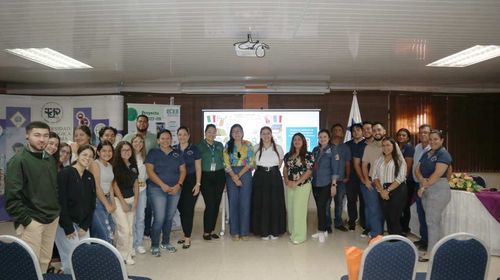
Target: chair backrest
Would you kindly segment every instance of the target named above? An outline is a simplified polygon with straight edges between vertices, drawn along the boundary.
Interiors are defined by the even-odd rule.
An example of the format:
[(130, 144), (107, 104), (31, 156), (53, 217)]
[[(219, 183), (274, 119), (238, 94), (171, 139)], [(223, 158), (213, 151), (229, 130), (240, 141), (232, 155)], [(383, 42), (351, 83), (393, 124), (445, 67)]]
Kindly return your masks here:
[(462, 232), (449, 235), (437, 242), (432, 251), (426, 279), (449, 279), (458, 280), (465, 279), (469, 280), (480, 279), (486, 279), (488, 270), (490, 256), (488, 248), (483, 241), (471, 234)]
[(390, 279), (415, 279), (415, 269), (417, 262), (417, 249), (409, 239), (396, 235), (389, 235), (384, 237), (379, 241), (372, 244), (364, 251), (361, 262), (361, 266), (359, 274), (359, 280), (364, 279), (375, 280), (379, 279), (383, 280)]
[(16, 237), (7, 235), (0, 235), (0, 280), (9, 279), (38, 280), (43, 280), (41, 270), (36, 255), (28, 244), (22, 240)]
[(124, 262), (119, 252), (110, 244), (100, 239), (91, 238), (81, 240), (71, 253), (71, 264), (73, 276), (73, 279), (84, 280), (97, 280), (101, 279), (106, 280), (126, 280), (128, 277), (125, 268)]

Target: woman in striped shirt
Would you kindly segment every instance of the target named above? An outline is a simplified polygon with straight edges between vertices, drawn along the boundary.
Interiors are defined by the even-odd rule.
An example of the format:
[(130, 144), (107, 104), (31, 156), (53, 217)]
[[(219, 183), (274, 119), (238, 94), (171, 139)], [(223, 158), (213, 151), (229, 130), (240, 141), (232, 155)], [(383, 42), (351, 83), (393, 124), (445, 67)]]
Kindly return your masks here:
[(402, 229), (400, 221), (400, 218), (404, 208), (407, 197), (406, 182), (405, 183), (407, 168), (406, 163), (398, 146), (395, 140), (391, 138), (385, 138), (382, 142), (382, 155), (375, 161), (374, 168), (374, 183), (380, 195), (379, 199), (384, 217), (386, 221), (389, 234), (395, 234), (402, 235)]

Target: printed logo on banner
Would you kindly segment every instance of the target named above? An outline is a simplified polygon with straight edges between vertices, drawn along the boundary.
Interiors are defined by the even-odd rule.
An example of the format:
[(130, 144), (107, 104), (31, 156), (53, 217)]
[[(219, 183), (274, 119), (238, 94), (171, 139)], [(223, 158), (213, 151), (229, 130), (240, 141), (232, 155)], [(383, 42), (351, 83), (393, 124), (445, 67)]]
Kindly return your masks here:
[(74, 127), (77, 127), (83, 125), (91, 127), (90, 126), (90, 121), (92, 117), (92, 108), (75, 108), (73, 109), (74, 113)]
[(49, 123), (57, 123), (62, 119), (63, 115), (63, 111), (62, 106), (57, 103), (53, 102), (48, 102), (43, 105), (41, 109), (41, 115), (44, 120)]
[(27, 107), (6, 107), (6, 118), (11, 122), (8, 122), (6, 126), (9, 127), (21, 128), (22, 127), (29, 123), (31, 120), (30, 115), (31, 117), (31, 108)]
[(165, 112), (168, 117), (176, 116), (179, 116), (180, 112), (180, 109), (176, 108), (167, 108), (166, 107)]

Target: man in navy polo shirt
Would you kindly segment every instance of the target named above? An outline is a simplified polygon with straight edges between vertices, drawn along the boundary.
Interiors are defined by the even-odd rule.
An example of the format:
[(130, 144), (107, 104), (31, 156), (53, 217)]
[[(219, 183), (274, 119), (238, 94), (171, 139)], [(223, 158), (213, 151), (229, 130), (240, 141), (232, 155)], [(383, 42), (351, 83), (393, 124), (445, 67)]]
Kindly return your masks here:
[(355, 158), (361, 159), (364, 148), (363, 127), (361, 123), (351, 125), (350, 129), (353, 139), (352, 139), (345, 143), (349, 146), (353, 160), (351, 160), (351, 168), (349, 180), (346, 186), (348, 215), (349, 217), (348, 224), (350, 232), (355, 230), (356, 221), (358, 218), (358, 208), (357, 203), (359, 197), (359, 221), (361, 226), (365, 229), (364, 204), (360, 189), (361, 180), (358, 174), (358, 172), (361, 172), (361, 167), (359, 166), (359, 170), (357, 171), (354, 162)]

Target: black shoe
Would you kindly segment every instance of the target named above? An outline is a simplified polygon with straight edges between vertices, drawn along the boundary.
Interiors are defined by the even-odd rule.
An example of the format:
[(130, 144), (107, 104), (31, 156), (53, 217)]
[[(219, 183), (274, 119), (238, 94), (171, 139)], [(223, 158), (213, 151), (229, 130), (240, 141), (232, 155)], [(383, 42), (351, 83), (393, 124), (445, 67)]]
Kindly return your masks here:
[(355, 225), (349, 225), (349, 231), (355, 231)]
[(179, 240), (178, 240), (177, 244), (184, 244), (185, 242), (185, 240), (183, 239)]
[(349, 230), (344, 226), (342, 225), (339, 226), (335, 226), (335, 228), (341, 231), (346, 232)]
[(217, 234), (213, 233), (209, 236), (213, 239), (219, 239), (220, 238)]
[(418, 240), (413, 242), (415, 246), (420, 247), (418, 246), (425, 245), (426, 245), (426, 241), (425, 243), (424, 241), (420, 239), (421, 240)]
[(361, 237), (367, 237), (370, 231), (368, 229), (364, 229), (361, 235)]
[(208, 241), (209, 240), (213, 239), (212, 238), (210, 234), (203, 234), (203, 239)]
[(329, 227), (327, 227), (326, 230), (328, 233), (332, 233), (332, 230), (331, 226)]

